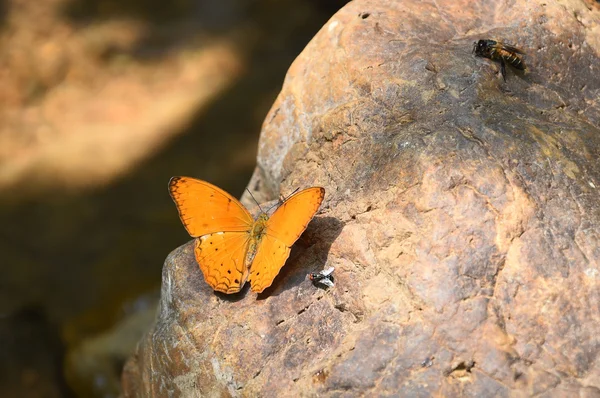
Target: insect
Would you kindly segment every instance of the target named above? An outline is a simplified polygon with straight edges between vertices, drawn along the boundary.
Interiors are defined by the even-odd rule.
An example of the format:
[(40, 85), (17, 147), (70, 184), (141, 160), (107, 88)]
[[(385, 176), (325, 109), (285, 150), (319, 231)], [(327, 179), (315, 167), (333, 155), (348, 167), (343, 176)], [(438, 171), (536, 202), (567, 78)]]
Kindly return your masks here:
[(424, 367), (431, 367), (433, 364), (433, 360), (434, 362), (435, 357), (431, 356), (433, 357), (428, 357), (424, 360), (422, 361), (421, 366)]
[(189, 234), (195, 238), (195, 256), (206, 281), (214, 290), (229, 294), (239, 292), (248, 279), (253, 292), (259, 293), (270, 286), (289, 256), (291, 247), (300, 236), (319, 208), (326, 192), (323, 187), (313, 187), (298, 192), (283, 201), (271, 216), (262, 210), (255, 220), (249, 212), (237, 199), (219, 188), (207, 182), (188, 177), (173, 177), (169, 182), (169, 192), (177, 207), (181, 221)]
[(493, 60), (500, 61), (501, 65), (501, 73), (505, 82), (506, 80), (506, 63), (510, 64), (513, 67), (520, 70), (525, 70), (525, 65), (522, 59), (523, 51), (515, 47), (503, 43), (499, 41), (491, 40), (483, 40), (483, 39), (473, 44), (473, 53), (478, 56), (487, 58)]
[(328, 287), (334, 287), (334, 279), (332, 274), (334, 270), (334, 267), (330, 267), (324, 270), (323, 270), (318, 273), (309, 273), (309, 279), (315, 284), (321, 284)]

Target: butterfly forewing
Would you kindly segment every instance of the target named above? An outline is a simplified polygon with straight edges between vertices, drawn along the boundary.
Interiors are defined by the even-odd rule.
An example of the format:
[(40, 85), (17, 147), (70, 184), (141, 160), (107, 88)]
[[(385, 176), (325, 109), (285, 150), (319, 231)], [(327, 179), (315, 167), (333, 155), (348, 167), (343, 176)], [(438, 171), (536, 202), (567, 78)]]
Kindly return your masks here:
[(247, 233), (243, 232), (219, 232), (208, 234), (196, 239), (195, 252), (196, 259), (203, 273), (206, 282), (215, 290), (227, 293), (237, 293), (245, 283), (248, 277), (248, 270), (244, 263), (249, 237)]
[(258, 249), (250, 270), (250, 282), (254, 292), (262, 292), (265, 288), (269, 287), (289, 256), (292, 244), (297, 240), (317, 211), (324, 197), (324, 189), (319, 187), (313, 187), (295, 194), (283, 203), (268, 220), (266, 224), (266, 234), (259, 243)]
[(290, 247), (300, 236), (318, 210), (324, 197), (324, 188), (318, 187), (314, 187), (303, 190), (297, 193), (292, 196), (281, 205), (269, 219), (267, 223), (267, 234), (283, 242)]
[(191, 236), (196, 237), (218, 232), (233, 232), (250, 231), (254, 221), (251, 215), (238, 200), (216, 186), (203, 181), (187, 177), (172, 177), (169, 183), (169, 190), (179, 212), (180, 218), (186, 229)]

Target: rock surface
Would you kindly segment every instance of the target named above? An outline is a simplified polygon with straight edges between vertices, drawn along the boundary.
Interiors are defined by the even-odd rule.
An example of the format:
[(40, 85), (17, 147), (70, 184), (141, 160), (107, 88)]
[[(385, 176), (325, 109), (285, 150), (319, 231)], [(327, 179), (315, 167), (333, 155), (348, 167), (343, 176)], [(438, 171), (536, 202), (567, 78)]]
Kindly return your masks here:
[[(257, 297), (246, 290), (235, 296), (216, 295), (203, 281), (189, 243), (174, 251), (165, 262), (160, 310), (156, 325), (145, 337), (124, 370), (123, 381), (126, 396), (347, 396), (351, 395), (450, 396), (600, 396), (600, 162), (600, 73), (600, 9), (592, 2), (515, 2), (491, 9), (485, 1), (398, 2), (358, 0), (349, 4), (330, 20), (291, 66), (282, 90), (264, 124), (259, 149), (258, 166), (249, 188), (267, 198), (311, 185), (322, 185), (328, 191), (320, 214), (314, 219), (270, 290)], [(509, 69), (506, 83), (500, 77), (498, 63), (471, 55), (472, 42), (481, 38), (497, 38), (523, 48), (528, 69), (524, 74)], [(335, 287), (327, 291), (316, 288), (306, 278), (306, 274), (326, 266), (335, 266)]]
[[(0, 251), (4, 268), (0, 280), (0, 325), (4, 340), (19, 342), (7, 351), (0, 343), (0, 362), (11, 369), (0, 382), (0, 397), (47, 397), (49, 381), (57, 383), (57, 395), (68, 397), (62, 387), (81, 397), (116, 397), (124, 359), (132, 353), (140, 337), (123, 339), (124, 330), (114, 329), (129, 313), (129, 304), (160, 288), (162, 259), (188, 236), (177, 217), (173, 217), (173, 204), (165, 188), (169, 177), (180, 174), (204, 178), (236, 194), (242, 192), (255, 166), (260, 125), (277, 94), (288, 66), (317, 31), (341, 6), (341, 0), (254, 0), (147, 1), (79, 0), (1, 0), (0, 5)], [(46, 352), (58, 355), (57, 368), (45, 365)], [(59, 343), (39, 341), (39, 334), (59, 336)], [(32, 309), (41, 316), (20, 316), (21, 311)], [(23, 333), (27, 325), (41, 333)], [(33, 346), (38, 353), (29, 359)], [(134, 343), (125, 350), (125, 341)]]

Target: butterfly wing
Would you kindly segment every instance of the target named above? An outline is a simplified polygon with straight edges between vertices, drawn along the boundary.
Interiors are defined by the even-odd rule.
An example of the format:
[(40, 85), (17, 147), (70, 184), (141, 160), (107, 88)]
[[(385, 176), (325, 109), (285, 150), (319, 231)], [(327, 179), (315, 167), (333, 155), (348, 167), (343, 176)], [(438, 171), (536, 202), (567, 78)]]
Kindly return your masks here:
[(254, 292), (260, 293), (266, 288), (270, 286), (289, 256), (291, 250), (291, 246), (286, 246), (283, 242), (269, 235), (265, 235), (261, 241), (260, 245), (257, 252), (251, 267), (250, 274), (251, 289)]
[(179, 212), (180, 218), (186, 229), (191, 236), (197, 238), (195, 244), (195, 256), (206, 282), (215, 290), (227, 293), (234, 293), (239, 291), (248, 278), (248, 270), (245, 263), (250, 235), (254, 221), (252, 217), (239, 201), (218, 187), (203, 181), (187, 177), (173, 177), (169, 183), (169, 190)]
[(197, 237), (218, 232), (249, 232), (252, 228), (254, 221), (250, 214), (237, 199), (221, 189), (207, 182), (188, 177), (173, 177), (169, 182), (169, 189), (171, 196), (177, 207), (181, 220), (189, 234), (193, 237)]
[(267, 229), (266, 233), (280, 241), (290, 248), (297, 239), (298, 239), (319, 208), (324, 196), (325, 190), (320, 187), (314, 187), (303, 190), (297, 193), (292, 196), (281, 205), (277, 209), (267, 222)]
[(258, 249), (250, 270), (250, 279), (252, 291), (260, 293), (266, 288), (270, 286), (289, 256), (292, 245), (300, 236), (319, 208), (325, 193), (324, 188), (314, 187), (296, 193), (283, 203), (268, 220), (266, 226), (266, 233), (259, 244)]
[(245, 283), (248, 277), (248, 270), (245, 264), (246, 251), (248, 246), (249, 236), (246, 232), (218, 232), (199, 237), (196, 241), (195, 248), (195, 253), (196, 259), (203, 273), (205, 281), (215, 290), (229, 294), (238, 292)]

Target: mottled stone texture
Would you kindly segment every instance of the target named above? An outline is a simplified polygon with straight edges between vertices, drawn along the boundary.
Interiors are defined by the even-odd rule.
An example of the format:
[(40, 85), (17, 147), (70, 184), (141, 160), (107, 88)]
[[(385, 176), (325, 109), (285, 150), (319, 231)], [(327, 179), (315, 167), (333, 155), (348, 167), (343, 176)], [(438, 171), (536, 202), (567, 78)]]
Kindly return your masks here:
[[(328, 22), (290, 68), (282, 90), (263, 126), (257, 170), (249, 187), (266, 198), (312, 185), (323, 185), (327, 191), (324, 206), (300, 241), (270, 291), (257, 297), (247, 291), (233, 298), (213, 293), (203, 280), (189, 243), (174, 251), (165, 263), (161, 307), (156, 326), (149, 332), (126, 367), (123, 380), (127, 396), (203, 395), (208, 396), (327, 396), (374, 395), (421, 396), (600, 396), (600, 55), (600, 9), (590, 1), (536, 1), (506, 2), (439, 0), (434, 2), (366, 0), (351, 2)], [(498, 38), (525, 50), (526, 73), (509, 70), (506, 83), (501, 79), (498, 63), (471, 55), (472, 42), (482, 38)], [(336, 266), (334, 290), (316, 289), (304, 276), (326, 265)]]

